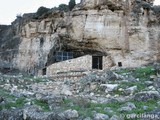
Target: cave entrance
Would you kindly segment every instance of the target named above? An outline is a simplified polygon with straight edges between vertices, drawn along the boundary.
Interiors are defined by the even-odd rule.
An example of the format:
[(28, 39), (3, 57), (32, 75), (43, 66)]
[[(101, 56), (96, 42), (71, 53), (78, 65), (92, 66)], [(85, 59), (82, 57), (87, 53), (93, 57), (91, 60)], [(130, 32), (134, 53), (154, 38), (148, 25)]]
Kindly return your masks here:
[(102, 56), (92, 56), (92, 69), (98, 69), (102, 70), (103, 69), (102, 66)]
[(43, 68), (42, 71), (42, 75), (46, 75), (46, 68)]

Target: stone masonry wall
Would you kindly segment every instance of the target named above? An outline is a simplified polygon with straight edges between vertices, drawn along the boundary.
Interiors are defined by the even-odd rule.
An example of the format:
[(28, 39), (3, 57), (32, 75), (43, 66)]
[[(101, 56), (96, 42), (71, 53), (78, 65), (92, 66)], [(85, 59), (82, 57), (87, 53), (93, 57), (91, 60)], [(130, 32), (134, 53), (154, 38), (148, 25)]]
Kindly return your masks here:
[[(85, 70), (92, 70), (92, 57), (91, 55), (87, 55), (85, 56), (80, 57), (73, 59), (64, 61), (56, 63), (53, 64), (48, 67), (47, 68), (47, 76), (51, 76), (57, 74), (59, 72), (77, 71), (82, 70), (82, 71)], [(106, 69), (107, 69), (113, 66), (113, 62), (110, 56), (103, 56), (102, 64), (103, 66), (103, 70)], [(41, 71), (39, 75), (43, 74), (42, 73)]]
[(78, 70), (91, 70), (92, 68), (92, 56), (88, 55), (80, 57), (73, 59), (64, 61), (56, 63), (55, 63), (51, 65), (47, 68), (47, 76), (53, 75), (59, 72), (65, 72), (69, 71), (73, 70), (71, 71)]

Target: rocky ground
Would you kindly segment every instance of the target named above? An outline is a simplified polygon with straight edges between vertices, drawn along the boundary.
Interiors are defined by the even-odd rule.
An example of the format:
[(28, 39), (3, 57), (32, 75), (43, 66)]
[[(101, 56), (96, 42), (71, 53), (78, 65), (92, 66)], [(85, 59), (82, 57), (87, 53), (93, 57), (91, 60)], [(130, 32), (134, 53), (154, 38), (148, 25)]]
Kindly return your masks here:
[(43, 76), (44, 77), (37, 77), (25, 76), (21, 74), (16, 75), (12, 75), (0, 74), (0, 120), (121, 120), (130, 119), (137, 120), (141, 119), (146, 120), (160, 120), (160, 73), (159, 75), (160, 67), (158, 64), (154, 66), (146, 66), (138, 68), (130, 68), (128, 69), (122, 68), (110, 70), (98, 71), (97, 70), (89, 71), (84, 72), (84, 76), (73, 80), (72, 78), (66, 78), (62, 80), (58, 80), (52, 77), (48, 78)]

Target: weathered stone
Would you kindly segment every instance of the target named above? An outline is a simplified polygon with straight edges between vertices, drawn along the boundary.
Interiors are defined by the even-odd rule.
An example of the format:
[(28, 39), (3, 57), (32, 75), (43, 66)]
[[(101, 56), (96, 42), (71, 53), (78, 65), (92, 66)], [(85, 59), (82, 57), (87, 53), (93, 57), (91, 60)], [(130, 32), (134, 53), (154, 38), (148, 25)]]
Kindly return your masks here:
[(160, 87), (160, 78), (156, 78), (158, 79), (155, 79), (154, 84), (155, 87), (158, 88)]
[[(35, 97), (31, 91), (36, 94), (36, 99), (37, 99), (49, 105), (49, 108), (54, 112), (44, 112), (40, 109), (36, 107), (29, 107), (24, 109), (23, 116), (24, 119), (45, 120), (55, 119), (59, 120), (74, 119), (80, 119), (84, 117), (79, 117), (78, 112), (74, 110), (70, 110), (62, 112), (60, 106), (65, 102), (63, 97), (59, 96), (61, 94), (64, 96), (70, 97), (75, 100), (74, 97), (81, 97), (97, 104), (104, 103), (110, 103), (120, 101), (126, 102), (132, 98), (132, 96), (126, 97), (128, 96), (115, 95), (112, 91), (117, 90), (119, 84), (125, 80), (128, 82), (136, 82), (142, 80), (139, 78), (134, 78), (131, 71), (130, 73), (116, 74), (120, 71), (121, 73), (121, 67), (130, 67), (130, 68), (139, 66), (160, 60), (160, 41), (159, 36), (160, 32), (159, 23), (151, 8), (145, 9), (140, 5), (143, 3), (152, 3), (152, 0), (89, 0), (81, 0), (80, 4), (76, 5), (74, 9), (68, 13), (57, 11), (51, 11), (38, 18), (32, 15), (26, 18), (25, 16), (13, 22), (11, 26), (6, 26), (0, 25), (0, 68), (7, 69), (3, 72), (9, 72), (13, 68), (23, 71), (27, 74), (34, 75), (41, 74), (47, 72), (47, 75), (51, 75), (52, 82), (48, 82), (44, 78), (43, 83), (37, 76), (28, 80), (21, 78), (21, 80), (17, 80), (16, 76), (4, 76), (7, 78), (2, 78), (2, 83), (4, 82), (8, 84), (0, 85), (0, 87), (11, 91), (12, 94), (17, 97)], [(151, 76), (152, 82), (144, 83), (147, 85), (146, 90), (155, 87), (156, 92), (145, 92), (137, 93), (133, 98), (134, 99), (140, 101), (146, 101), (152, 99), (159, 99), (160, 86), (159, 81), (159, 65), (156, 65), (157, 76)], [(55, 56), (57, 51), (72, 51), (77, 58), (71, 60), (56, 63)], [(73, 68), (81, 72), (78, 77), (77, 74), (70, 74), (76, 77), (76, 81), (79, 76), (83, 79), (72, 83), (75, 79), (71, 77), (61, 76), (55, 77), (54, 74), (63, 69), (71, 72)], [(4, 112), (5, 110), (0, 111), (0, 120), (2, 115), (2, 117), (12, 119), (14, 116), (17, 120), (23, 114), (11, 105), (11, 109), (17, 110)], [(98, 55), (102, 56), (103, 70), (92, 70), (92, 56)], [(120, 89), (118, 90), (132, 95), (137, 89), (136, 85), (125, 89), (126, 90)], [(123, 106), (118, 110), (122, 111), (129, 111), (135, 109), (134, 104), (128, 104)], [(103, 119), (108, 118), (107, 115), (99, 113), (94, 113), (94, 117), (97, 119)], [(31, 105), (34, 101), (25, 101), (27, 106)], [(110, 68), (111, 66), (113, 71), (119, 69), (116, 73), (104, 68)], [(87, 102), (86, 103), (82, 101), (81, 105), (85, 106), (89, 106)], [(113, 113), (112, 109), (106, 108), (105, 111)], [(74, 105), (75, 101), (67, 104), (69, 107)], [(62, 79), (57, 77), (63, 77), (61, 82), (54, 82)], [(101, 89), (100, 85), (106, 89), (106, 94), (104, 89)], [(37, 80), (42, 83), (33, 83)], [(70, 81), (63, 83), (64, 79)], [(59, 111), (57, 115), (54, 114), (55, 111)], [(0, 97), (0, 103), (3, 105), (2, 101)], [(98, 111), (100, 107), (94, 108)], [(114, 82), (116, 84), (108, 84)]]
[(153, 82), (151, 81), (145, 81), (145, 84), (148, 86), (153, 85)]
[(134, 86), (130, 87), (124, 90), (125, 93), (128, 94), (132, 94), (137, 90), (137, 86)]
[(118, 86), (118, 84), (103, 84), (99, 85), (102, 87), (106, 87), (105, 93), (106, 92), (107, 93), (111, 91), (116, 90)]
[(77, 111), (76, 110), (72, 110), (71, 109), (67, 110), (62, 113), (61, 113), (57, 115), (64, 119), (75, 119), (79, 117), (77, 116), (79, 116)]
[(68, 95), (66, 96), (71, 96), (72, 94), (72, 92), (70, 90), (64, 89), (61, 91), (61, 94)]
[(160, 107), (160, 101), (159, 101), (157, 103)]
[(114, 111), (109, 107), (105, 107), (104, 110), (105, 111), (108, 113), (113, 113)]
[[(80, 4), (78, 4), (70, 14), (59, 11), (47, 13), (39, 19), (35, 19), (35, 16), (32, 14), (27, 17), (23, 16), (22, 19), (18, 19), (13, 22), (12, 26), (0, 26), (1, 31), (0, 32), (1, 40), (0, 38), (1, 47), (2, 51), (7, 51), (0, 55), (0, 62), (2, 66), (8, 68), (13, 67), (24, 71), (32, 75), (40, 73), (39, 69), (41, 69), (56, 62), (53, 57), (57, 51), (62, 50), (73, 50), (77, 55), (75, 56), (82, 56), (88, 54), (96, 54), (97, 52), (104, 53), (108, 56), (107, 60), (104, 60), (104, 67), (118, 66), (118, 63), (122, 63), (122, 66), (127, 67), (133, 67), (159, 60), (159, 45), (156, 44), (159, 43), (158, 35), (159, 37), (159, 31), (157, 23), (158, 20), (151, 9), (144, 9), (141, 7), (136, 8), (137, 3), (132, 1), (114, 0), (96, 0), (91, 1), (89, 0), (82, 0)], [(144, 2), (149, 3), (148, 0)], [(10, 45), (11, 42), (14, 45)]]
[(1, 110), (0, 113), (0, 120), (23, 120), (23, 110), (21, 109), (15, 109), (13, 110)]
[(35, 95), (37, 100), (43, 99), (42, 98), (44, 95), (40, 93), (38, 93)]
[(150, 78), (152, 80), (156, 79), (158, 77), (155, 75), (151, 75)]
[(141, 92), (136, 94), (135, 93), (134, 100), (141, 101), (146, 101), (154, 99), (155, 100), (160, 98), (159, 92), (157, 91), (143, 91), (145, 92)]
[(31, 119), (32, 120), (53, 120), (55, 117), (56, 116), (54, 112), (43, 112), (42, 109), (38, 108), (40, 107), (32, 106), (30, 106), (26, 108), (23, 110), (23, 117), (21, 117), (25, 120)]
[[(159, 46), (157, 46), (158, 41), (157, 37), (159, 33), (158, 29), (155, 27), (149, 27), (151, 22), (156, 25), (156, 20), (151, 9), (150, 8), (148, 13), (142, 6), (137, 8), (138, 3), (131, 1), (118, 1), (114, 0), (110, 1), (100, 0), (96, 1), (82, 0), (81, 4), (77, 5), (70, 15), (66, 13), (58, 12), (53, 13), (47, 15), (48, 17), (43, 17), (39, 20), (28, 20), (23, 19), (14, 21), (12, 27), (15, 31), (15, 34), (11, 33), (12, 29), (8, 26), (0, 26), (5, 30), (0, 33), (7, 36), (7, 29), (11, 35), (10, 36), (14, 38), (18, 36), (18, 41), (22, 41), (17, 43), (13, 46), (18, 51), (12, 55), (10, 51), (6, 58), (1, 57), (2, 63), (4, 67), (5, 61), (10, 61), (7, 66), (12, 66), (25, 71), (31, 74), (37, 73), (37, 69), (45, 67), (45, 63), (51, 64), (55, 62), (50, 55), (51, 55), (61, 48), (66, 49), (75, 49), (75, 53), (78, 50), (88, 54), (88, 48), (92, 51), (99, 51), (104, 52), (110, 55), (110, 60), (112, 64), (118, 65), (118, 61), (119, 62), (123, 61), (123, 66), (137, 66), (148, 63), (154, 58), (154, 61), (159, 59), (158, 50)], [(3, 50), (12, 50), (12, 47), (7, 46), (8, 41), (0, 48), (6, 48)], [(132, 54), (130, 54), (124, 50), (130, 50)], [(142, 0), (143, 2), (148, 3), (150, 2)], [(138, 13), (141, 16), (137, 17)], [(30, 19), (33, 17), (29, 17)]]
[(116, 115), (114, 115), (108, 120), (123, 120), (123, 119)]
[(105, 120), (109, 119), (109, 116), (105, 114), (99, 113), (97, 113), (93, 115), (94, 119), (95, 120)]
[(148, 89), (152, 91), (155, 91), (156, 90), (154, 86), (149, 86)]
[(91, 91), (95, 90), (97, 87), (97, 85), (93, 83), (91, 83), (90, 86)]
[[(148, 115), (149, 116), (150, 114), (150, 117), (147, 117), (148, 120), (159, 120), (160, 118), (160, 109), (158, 109), (160, 108), (156, 109), (150, 112), (144, 113), (146, 116)], [(146, 120), (146, 117), (145, 119), (144, 117), (143, 119), (142, 117), (142, 120)]]
[(85, 118), (83, 119), (85, 120), (93, 120), (89, 117)]
[(128, 111), (130, 111), (136, 108), (135, 104), (129, 102), (127, 103), (117, 110), (122, 112), (123, 110), (123, 112)]

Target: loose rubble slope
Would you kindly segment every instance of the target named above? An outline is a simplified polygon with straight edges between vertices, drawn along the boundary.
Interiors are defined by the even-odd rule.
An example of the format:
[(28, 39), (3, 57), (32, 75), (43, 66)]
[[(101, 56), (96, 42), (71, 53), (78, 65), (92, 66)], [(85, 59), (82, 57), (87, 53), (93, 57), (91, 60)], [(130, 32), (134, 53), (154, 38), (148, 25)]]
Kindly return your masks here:
[[(4, 119), (9, 120), (9, 119), (16, 120), (28, 119), (35, 120), (108, 120), (106, 119), (115, 120), (123, 120), (121, 116), (123, 114), (125, 115), (133, 113), (137, 114), (144, 113), (154, 113), (158, 120), (160, 109), (160, 70), (160, 65), (151, 66), (149, 65), (144, 67), (136, 68), (123, 68), (111, 70), (97, 71), (99, 70), (87, 71), (83, 72), (84, 76), (80, 77), (73, 78), (69, 77), (57, 78), (37, 77), (29, 76), (25, 76), (21, 74), (17, 75), (10, 75), (0, 74), (0, 119)], [(65, 73), (66, 74), (78, 74), (71, 72)]]

